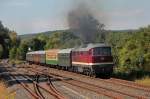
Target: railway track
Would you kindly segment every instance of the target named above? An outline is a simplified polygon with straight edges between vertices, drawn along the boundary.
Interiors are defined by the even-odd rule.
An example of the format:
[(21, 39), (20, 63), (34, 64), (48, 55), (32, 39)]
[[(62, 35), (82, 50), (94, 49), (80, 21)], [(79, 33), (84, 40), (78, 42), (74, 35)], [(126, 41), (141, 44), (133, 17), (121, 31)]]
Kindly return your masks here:
[[(11, 80), (6, 81), (6, 83), (13, 82), (18, 82), (16, 83), (20, 84), (20, 86), (24, 88), (28, 93), (27, 95), (26, 93), (27, 96), (32, 98), (33, 99), (40, 99), (40, 97), (34, 92), (35, 91), (31, 89), (28, 85), (28, 84), (21, 81), (21, 80), (25, 79), (23, 80), (28, 80), (23, 77), (23, 79), (19, 79), (11, 73), (13, 72), (11, 71), (14, 71), (14, 68), (9, 68), (11, 67), (7, 64), (5, 64), (2, 68), (1, 66), (1, 70), (4, 70), (5, 72), (0, 74), (4, 76), (6, 75), (8, 77), (9, 75), (10, 79)], [(6, 71), (8, 73), (5, 73)], [(18, 90), (19, 90), (19, 89), (18, 88)]]
[[(139, 95), (135, 95), (128, 93), (120, 91), (107, 88), (100, 86), (87, 83), (82, 81), (76, 80), (74, 79), (69, 82), (70, 81), (63, 80), (62, 76), (57, 75), (55, 74), (49, 73), (48, 75), (55, 77), (60, 80), (64, 82), (72, 85), (75, 86), (85, 89), (95, 92), (99, 94), (102, 94), (115, 99), (124, 99), (127, 95), (127, 97), (131, 97), (137, 99), (149, 99), (147, 97)], [(37, 70), (32, 72), (37, 72), (42, 74), (42, 72), (41, 72)], [(105, 79), (104, 81), (106, 82)], [(91, 86), (93, 87), (88, 87)]]
[(116, 83), (125, 84), (123, 85), (128, 86), (139, 89), (149, 92), (150, 92), (150, 87), (149, 86), (145, 86), (140, 84), (129, 81), (119, 79), (113, 78), (112, 78), (108, 80)]
[[(126, 89), (134, 91), (135, 89), (135, 92), (131, 92), (131, 93), (127, 91), (121, 91), (124, 89), (118, 90), (117, 90), (113, 88), (109, 88), (101, 86), (100, 87), (97, 83), (95, 87), (99, 87), (110, 91), (118, 93), (120, 95), (127, 96), (131, 97), (135, 99), (149, 99), (150, 97), (150, 95), (149, 88), (146, 88), (135, 83), (130, 81), (128, 81), (117, 79), (114, 80), (114, 78), (108, 79), (104, 80), (106, 79), (94, 78), (92, 78), (87, 76), (74, 73), (66, 71), (59, 70), (59, 71), (59, 72), (55, 73), (57, 72), (54, 73), (54, 72), (52, 73), (55, 74), (56, 74), (60, 76), (60, 75), (66, 77), (71, 77), (72, 75), (76, 76), (80, 76), (80, 78), (79, 77), (75, 77), (76, 80), (82, 78), (83, 78), (83, 80), (79, 80), (79, 81), (83, 81), (84, 84), (86, 84), (86, 81), (84, 81), (85, 78), (88, 79), (92, 80), (93, 84), (92, 85), (94, 84), (95, 86), (94, 82), (102, 82), (106, 84), (111, 84), (113, 87), (113, 85), (117, 86), (121, 86), (126, 88)], [(51, 67), (52, 71), (55, 71), (55, 70), (53, 70), (53, 67), (52, 69)], [(142, 92), (139, 94), (137, 93)], [(88, 84), (90, 83), (88, 82), (87, 82)], [(134, 84), (129, 84), (132, 83)], [(57, 71), (58, 71), (57, 69), (56, 71)]]
[(47, 84), (52, 91), (63, 99), (65, 99), (65, 97), (56, 89), (51, 80), (49, 76), (46, 77), (48, 77), (48, 81)]
[[(64, 72), (69, 75), (71, 75), (80, 76), (84, 78), (88, 78), (100, 81), (108, 83), (112, 83), (118, 85), (126, 86), (127, 87), (131, 87), (136, 89), (143, 90), (149, 92), (150, 92), (150, 87), (148, 86), (143, 85), (130, 81), (119, 79), (115, 78), (105, 79), (107, 80), (98, 78), (87, 76), (82, 74), (72, 73), (74, 72), (62, 71)], [(59, 70), (61, 71), (63, 70)]]
[[(41, 91), (40, 90), (40, 89), (37, 84), (33, 83), (34, 85), (34, 89), (36, 93), (40, 98), (41, 99), (45, 99), (45, 98)], [(35, 80), (38, 84), (39, 82), (39, 77), (37, 73)]]
[[(27, 69), (24, 69), (27, 66), (23, 66), (23, 70), (34, 73), (35, 77), (35, 80), (27, 76), (21, 75), (25, 78), (33, 84), (34, 84), (34, 92), (28, 85), (28, 84), (21, 82), (20, 83), (18, 79), (17, 83), (18, 81), (22, 87), (27, 90), (31, 97), (35, 99), (46, 99), (41, 91), (44, 91), (52, 96), (57, 99), (66, 99), (66, 97), (65, 97), (56, 89), (51, 80), (52, 79), (54, 78), (58, 80), (64, 84), (69, 86), (76, 87), (77, 90), (81, 90), (79, 89), (90, 91), (88, 92), (93, 92), (101, 96), (102, 95), (108, 97), (112, 99), (150, 99), (150, 88), (142, 85), (140, 85), (130, 81), (122, 80), (114, 78), (108, 79), (93, 78), (83, 75), (70, 72), (66, 71), (59, 70), (51, 68), (51, 70), (54, 72), (49, 71), (47, 68), (38, 66), (38, 68), (34, 68), (29, 66), (28, 67)], [(122, 86), (122, 88), (127, 88), (125, 89), (131, 90), (131, 89), (136, 91), (137, 90), (145, 93), (139, 94), (134, 92), (132, 93), (126, 91), (122, 91), (122, 89), (119, 90), (114, 88), (113, 89), (114, 85), (117, 86)], [(39, 76), (37, 75), (45, 75), (47, 82), (44, 86), (39, 83)], [(107, 85), (111, 85), (113, 87), (108, 87)], [(104, 86), (101, 84), (99, 83), (102, 83), (106, 86)], [(13, 78), (16, 79), (18, 78)], [(20, 66), (19, 68), (21, 68)]]
[[(17, 71), (15, 71), (14, 67), (13, 69), (11, 68), (8, 69), (9, 72), (7, 74), (9, 75), (12, 80), (10, 81), (15, 81), (21, 85), (29, 94), (27, 94), (29, 98), (30, 97), (33, 99), (50, 99), (52, 98), (47, 98), (43, 93), (42, 91), (45, 91), (46, 92), (48, 96), (53, 97), (55, 98), (53, 99), (66, 99), (66, 97), (62, 96), (56, 89), (49, 78), (50, 77), (47, 77), (47, 81), (49, 81), (44, 85), (47, 85), (47, 87), (44, 86), (39, 83), (40, 82), (39, 79), (39, 75), (37, 74), (35, 75), (35, 79), (33, 79), (20, 73), (21, 72)], [(27, 82), (22, 82), (21, 80), (27, 81), (31, 83), (33, 86), (32, 88), (31, 85), (27, 84)], [(15, 73), (15, 75), (11, 73), (9, 70), (10, 69), (16, 72)], [(23, 79), (17, 79), (21, 77)], [(20, 76), (16, 76), (16, 74), (18, 75)], [(50, 88), (47, 88), (48, 87)]]
[[(35, 87), (34, 87), (36, 91), (36, 92), (40, 98), (38, 99), (46, 99), (40, 90), (41, 89), (48, 93), (49, 94), (57, 99), (65, 99), (65, 97), (59, 94), (58, 93), (54, 87), (52, 84), (48, 84), (46, 85), (50, 88), (48, 90), (47, 88), (43, 86), (38, 83), (39, 81), (38, 77), (39, 79), (39, 75), (37, 75), (36, 80), (37, 81), (32, 80), (31, 78), (27, 77), (26, 78), (33, 83)], [(55, 89), (55, 93), (54, 90), (54, 88)]]
[[(30, 96), (29, 95), (27, 96), (31, 97), (34, 99), (40, 99), (39, 95), (32, 90), (28, 85), (28, 84), (22, 82), (15, 77), (16, 76), (10, 75), (13, 79), (14, 80), (18, 82), (29, 94), (30, 92)], [(34, 86), (34, 85), (33, 84), (33, 86)]]
[[(82, 88), (90, 91), (95, 92), (99, 94), (107, 96), (113, 99), (124, 99), (120, 97), (122, 96), (117, 95), (113, 95), (113, 93), (111, 93), (101, 88), (102, 89), (99, 88), (98, 90), (96, 87), (92, 88), (88, 88), (88, 86), (84, 86), (82, 85), (81, 87), (81, 83), (77, 82), (79, 83), (73, 83), (65, 80), (63, 80), (67, 78), (65, 77), (60, 76), (58, 75), (52, 74), (42, 73), (41, 71), (35, 70), (37, 71), (33, 70), (29, 70), (35, 73), (37, 73), (37, 72), (41, 74), (47, 75), (57, 79), (63, 82), (71, 85), (76, 86), (80, 88)], [(85, 84), (85, 83), (84, 82), (84, 84)]]

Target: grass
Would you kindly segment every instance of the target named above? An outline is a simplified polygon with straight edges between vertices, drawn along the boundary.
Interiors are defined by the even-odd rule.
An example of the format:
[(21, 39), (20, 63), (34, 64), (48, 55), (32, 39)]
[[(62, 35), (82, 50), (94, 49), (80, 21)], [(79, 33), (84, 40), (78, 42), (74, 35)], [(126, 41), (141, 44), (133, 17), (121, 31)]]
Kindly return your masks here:
[(134, 81), (136, 82), (143, 85), (150, 86), (150, 77), (148, 76), (143, 77), (142, 79), (136, 80)]
[(7, 93), (6, 88), (3, 83), (0, 83), (0, 91), (1, 95), (0, 93), (0, 99), (6, 99), (4, 97), (6, 96), (3, 96)]
[(0, 83), (0, 99), (15, 99), (15, 93), (9, 93), (7, 89), (5, 84), (1, 82)]
[(24, 63), (24, 61), (18, 60), (10, 60), (9, 63), (12, 64), (20, 64)]

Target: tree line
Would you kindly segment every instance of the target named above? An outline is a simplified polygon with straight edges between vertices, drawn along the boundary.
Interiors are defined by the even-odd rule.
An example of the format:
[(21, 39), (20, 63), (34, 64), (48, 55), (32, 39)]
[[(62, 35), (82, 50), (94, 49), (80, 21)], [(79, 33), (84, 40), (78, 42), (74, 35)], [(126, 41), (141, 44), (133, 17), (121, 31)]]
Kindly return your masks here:
[(150, 26), (146, 26), (148, 27), (139, 28), (138, 30), (125, 32), (113, 32), (108, 34), (110, 35), (107, 35), (107, 41), (112, 47), (112, 49), (114, 60), (116, 67), (116, 72), (121, 73), (123, 73), (129, 75), (135, 72), (141, 71), (143, 72), (147, 71), (150, 72)]
[(3, 26), (2, 22), (0, 22), (0, 58), (7, 58), (19, 60), (25, 60), (26, 54), (28, 51), (32, 51), (45, 50), (52, 48), (70, 48), (81, 44), (81, 40), (76, 36), (72, 33), (68, 31), (58, 32), (57, 31), (51, 34), (53, 35), (49, 36), (43, 34), (37, 35), (38, 36), (32, 38), (26, 39), (21, 40), (20, 38), (15, 31), (12, 31), (7, 28)]

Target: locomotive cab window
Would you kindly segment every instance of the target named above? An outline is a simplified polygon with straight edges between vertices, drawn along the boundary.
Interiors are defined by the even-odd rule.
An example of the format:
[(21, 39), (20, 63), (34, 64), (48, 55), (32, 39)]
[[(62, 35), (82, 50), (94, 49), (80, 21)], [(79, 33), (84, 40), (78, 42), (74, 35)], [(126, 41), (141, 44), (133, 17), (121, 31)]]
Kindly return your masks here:
[(110, 56), (111, 54), (111, 48), (109, 47), (97, 47), (99, 48), (94, 48), (93, 51), (93, 55), (96, 56), (100, 55), (105, 56)]

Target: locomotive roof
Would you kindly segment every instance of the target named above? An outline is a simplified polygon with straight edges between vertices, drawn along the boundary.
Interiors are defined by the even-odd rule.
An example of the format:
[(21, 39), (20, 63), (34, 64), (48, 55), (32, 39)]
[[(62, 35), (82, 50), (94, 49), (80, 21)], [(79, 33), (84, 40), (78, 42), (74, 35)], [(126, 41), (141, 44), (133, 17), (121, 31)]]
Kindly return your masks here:
[(59, 53), (70, 53), (71, 52), (73, 48), (69, 48), (67, 49), (63, 49), (58, 52)]
[(81, 47), (83, 46), (73, 49), (73, 51), (87, 51), (92, 48), (99, 47), (111, 47), (109, 46), (104, 43), (98, 43), (94, 44), (90, 43), (90, 44), (85, 45), (87, 46)]

